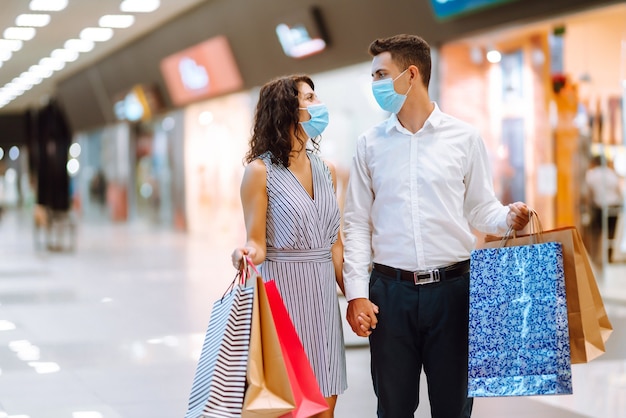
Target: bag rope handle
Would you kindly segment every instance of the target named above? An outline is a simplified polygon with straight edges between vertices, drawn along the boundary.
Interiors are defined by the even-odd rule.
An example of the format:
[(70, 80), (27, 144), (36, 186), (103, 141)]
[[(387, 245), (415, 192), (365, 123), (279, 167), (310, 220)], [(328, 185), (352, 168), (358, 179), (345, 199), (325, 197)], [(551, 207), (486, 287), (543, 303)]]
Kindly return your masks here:
[[(543, 241), (543, 229), (538, 213), (533, 209), (529, 208), (529, 235), (531, 239), (531, 244), (536, 244)], [(516, 231), (510, 225), (501, 240), (500, 248), (506, 247), (506, 244), (510, 238), (516, 238)]]
[(252, 271), (258, 275), (260, 274), (258, 270), (252, 261), (250, 257), (244, 256), (240, 264), (241, 268), (237, 272), (234, 278), (224, 293), (221, 298), (222, 299), (231, 291), (234, 289), (236, 283), (241, 286), (244, 286), (248, 280), (252, 277)]

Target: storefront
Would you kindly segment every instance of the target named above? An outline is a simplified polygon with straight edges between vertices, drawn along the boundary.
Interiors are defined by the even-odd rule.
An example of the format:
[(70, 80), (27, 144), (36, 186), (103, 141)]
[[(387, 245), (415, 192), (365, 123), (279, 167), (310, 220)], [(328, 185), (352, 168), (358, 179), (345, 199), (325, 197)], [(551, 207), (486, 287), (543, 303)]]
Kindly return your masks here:
[(71, 192), (73, 205), (82, 219), (93, 222), (104, 221), (127, 221), (129, 214), (130, 154), (130, 126), (124, 122), (75, 135), (74, 142), (78, 147), (73, 156), (78, 162), (78, 166), (71, 175)]
[[(590, 211), (589, 193), (585, 180), (590, 161), (593, 156), (601, 155), (605, 165), (613, 166), (623, 184), (626, 173), (626, 152), (624, 144), (625, 115), (623, 106), (626, 82), (626, 5), (622, 4), (559, 17), (530, 24), (497, 29), (444, 44), (441, 48), (441, 105), (444, 110), (476, 126), (483, 136), (490, 152), (496, 191), (503, 203), (522, 200), (537, 210), (545, 228), (574, 225), (586, 234), (589, 249), (598, 247), (589, 235)], [(616, 260), (621, 257), (621, 238), (615, 237), (613, 252)], [(599, 250), (596, 259), (599, 265), (607, 261), (606, 251)], [(605, 250), (609, 244), (605, 229), (602, 234)]]

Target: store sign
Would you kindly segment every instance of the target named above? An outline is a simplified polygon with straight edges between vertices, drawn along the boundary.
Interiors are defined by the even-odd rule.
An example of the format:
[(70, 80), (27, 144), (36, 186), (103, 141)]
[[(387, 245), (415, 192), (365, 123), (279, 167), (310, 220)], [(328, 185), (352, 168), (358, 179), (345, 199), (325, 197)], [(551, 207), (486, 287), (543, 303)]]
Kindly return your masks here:
[(175, 54), (169, 56), (161, 61), (161, 71), (163, 75), (172, 101), (175, 105), (180, 106), (199, 100), (208, 98), (239, 90), (243, 85), (243, 81), (226, 37), (218, 36)]
[(284, 52), (288, 57), (295, 58), (302, 58), (322, 52), (327, 46), (328, 41), (326, 36), (319, 9), (315, 8), (311, 8), (297, 12), (281, 18), (276, 26), (276, 34)]
[(431, 4), (436, 18), (440, 20), (446, 20), (473, 12), (500, 4), (512, 2), (517, 0), (431, 0)]
[(114, 100), (114, 112), (118, 120), (127, 120), (133, 122), (144, 120), (148, 120), (157, 112), (163, 108), (161, 98), (157, 90), (154, 86), (140, 85), (135, 85), (129, 91), (119, 95)]

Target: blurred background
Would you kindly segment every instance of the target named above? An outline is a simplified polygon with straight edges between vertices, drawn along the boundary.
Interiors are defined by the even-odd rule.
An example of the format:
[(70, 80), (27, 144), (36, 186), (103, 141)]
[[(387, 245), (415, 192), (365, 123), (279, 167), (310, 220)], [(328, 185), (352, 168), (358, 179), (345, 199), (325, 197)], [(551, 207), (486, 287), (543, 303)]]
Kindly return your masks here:
[[(623, 210), (626, 169), (626, 1), (598, 0), (265, 0), (3, 0), (0, 18), (0, 417), (25, 418), (182, 417), (212, 301), (223, 293), (234, 274), (228, 254), (246, 239), (238, 190), (259, 87), (274, 77), (297, 72), (312, 75), (318, 96), (327, 104), (331, 115), (320, 152), (338, 168), (340, 204), (358, 134), (389, 115), (379, 109), (371, 94), (369, 43), (376, 38), (405, 32), (423, 36), (433, 47), (432, 97), (443, 110), (479, 128), (490, 154), (495, 191), (503, 204), (523, 200), (539, 212), (544, 229), (573, 225), (582, 233), (614, 323), (622, 322), (626, 305), (626, 237)], [(478, 416), (626, 416), (626, 343), (618, 331), (611, 339), (614, 348), (593, 368), (588, 364), (576, 369), (580, 387), (603, 389), (575, 398), (499, 401), (477, 405)], [(367, 342), (347, 334), (351, 389), (338, 406), (338, 416), (374, 416), (375, 403), (368, 380)], [(363, 393), (367, 393), (364, 410), (356, 412)]]

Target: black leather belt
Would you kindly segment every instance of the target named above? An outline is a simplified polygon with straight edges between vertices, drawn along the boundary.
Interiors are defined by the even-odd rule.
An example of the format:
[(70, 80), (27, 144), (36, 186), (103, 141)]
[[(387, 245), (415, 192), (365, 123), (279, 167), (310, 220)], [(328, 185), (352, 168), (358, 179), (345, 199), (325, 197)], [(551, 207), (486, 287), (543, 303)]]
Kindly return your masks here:
[(470, 259), (464, 261), (458, 262), (445, 267), (429, 270), (415, 271), (415, 272), (399, 269), (376, 263), (373, 264), (373, 269), (385, 275), (392, 277), (399, 278), (400, 280), (412, 282), (416, 285), (432, 283), (460, 276), (470, 271)]

